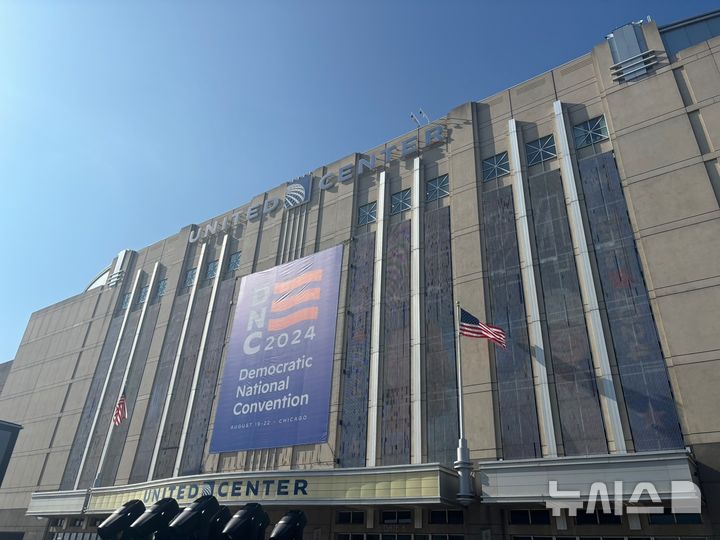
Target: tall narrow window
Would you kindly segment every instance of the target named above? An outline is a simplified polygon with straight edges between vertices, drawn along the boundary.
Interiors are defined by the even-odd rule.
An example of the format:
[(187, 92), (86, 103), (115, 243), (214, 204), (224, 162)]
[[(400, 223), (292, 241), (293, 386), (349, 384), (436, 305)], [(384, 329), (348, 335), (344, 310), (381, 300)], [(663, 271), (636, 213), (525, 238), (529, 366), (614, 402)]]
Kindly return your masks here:
[(121, 305), (121, 309), (127, 309), (129, 305), (131, 296), (131, 293), (125, 293), (123, 296)]

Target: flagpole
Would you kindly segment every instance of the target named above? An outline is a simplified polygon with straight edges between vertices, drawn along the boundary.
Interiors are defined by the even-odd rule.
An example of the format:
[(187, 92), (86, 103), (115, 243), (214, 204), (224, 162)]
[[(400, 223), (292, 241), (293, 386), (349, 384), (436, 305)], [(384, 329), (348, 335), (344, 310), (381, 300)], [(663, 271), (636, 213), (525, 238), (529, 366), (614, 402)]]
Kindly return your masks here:
[(459, 487), (457, 495), (458, 502), (466, 506), (470, 504), (474, 499), (472, 473), (473, 466), (469, 456), (469, 450), (465, 436), (464, 421), (464, 410), (463, 389), (460, 338), (460, 303), (456, 301), (455, 318), (455, 339), (458, 400), (459, 428), (459, 437), (457, 451), (457, 460), (454, 464), (454, 469), (457, 471), (459, 480)]

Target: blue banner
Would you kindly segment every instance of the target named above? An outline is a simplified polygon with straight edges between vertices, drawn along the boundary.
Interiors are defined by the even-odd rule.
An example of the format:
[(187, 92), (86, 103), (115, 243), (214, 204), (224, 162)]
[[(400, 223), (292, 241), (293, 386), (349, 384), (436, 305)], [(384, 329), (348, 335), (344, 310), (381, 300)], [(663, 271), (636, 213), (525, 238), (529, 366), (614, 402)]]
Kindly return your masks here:
[(240, 286), (210, 447), (212, 453), (264, 448), (271, 448), (322, 442), (327, 440), (340, 275), (342, 259), (342, 244), (295, 261), (244, 277)]

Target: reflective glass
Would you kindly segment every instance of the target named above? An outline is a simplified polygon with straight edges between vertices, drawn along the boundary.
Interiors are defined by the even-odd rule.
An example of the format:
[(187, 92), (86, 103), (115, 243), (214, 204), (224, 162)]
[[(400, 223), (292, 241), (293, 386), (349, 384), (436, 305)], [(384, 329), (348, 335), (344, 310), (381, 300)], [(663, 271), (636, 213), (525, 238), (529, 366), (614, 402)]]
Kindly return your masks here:
[(131, 293), (125, 293), (123, 296), (121, 305), (121, 309), (126, 309), (129, 305), (131, 297)]

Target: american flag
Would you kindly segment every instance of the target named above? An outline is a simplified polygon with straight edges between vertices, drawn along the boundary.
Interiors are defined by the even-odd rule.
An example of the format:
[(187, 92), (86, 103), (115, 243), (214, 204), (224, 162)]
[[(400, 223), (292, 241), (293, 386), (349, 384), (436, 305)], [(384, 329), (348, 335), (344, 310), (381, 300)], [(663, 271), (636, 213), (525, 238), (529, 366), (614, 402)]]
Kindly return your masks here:
[(272, 332), (280, 331), (303, 322), (317, 320), (319, 313), (319, 309), (315, 304), (321, 300), (321, 290), (320, 286), (323, 276), (322, 268), (303, 272), (291, 279), (275, 283), (273, 289), (274, 295), (271, 306), (271, 317), (268, 322), (268, 329)]
[(126, 397), (124, 391), (120, 397), (114, 409), (112, 421), (115, 426), (119, 426), (123, 420), (127, 418)]
[(480, 322), (478, 318), (463, 309), (460, 309), (460, 320), (459, 329), (460, 335), (475, 338), (485, 338), (499, 345), (506, 349), (506, 335), (502, 328)]

